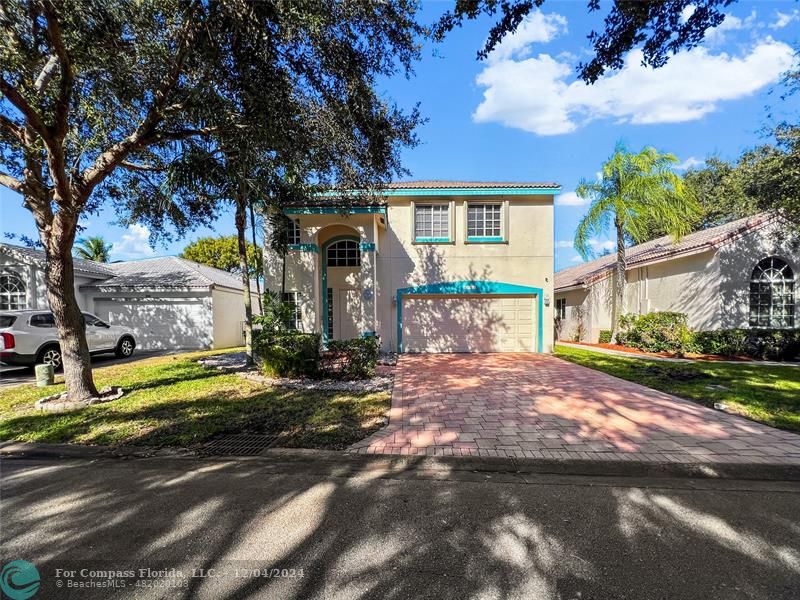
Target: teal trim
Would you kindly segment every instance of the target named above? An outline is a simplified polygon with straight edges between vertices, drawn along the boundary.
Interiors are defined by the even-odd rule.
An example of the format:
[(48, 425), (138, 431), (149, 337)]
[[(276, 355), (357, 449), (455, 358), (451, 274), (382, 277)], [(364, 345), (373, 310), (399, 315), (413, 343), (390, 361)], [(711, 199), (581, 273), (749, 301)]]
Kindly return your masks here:
[(361, 251), (374, 252), (376, 249), (376, 244), (371, 242), (361, 242), (360, 247)]
[(495, 195), (552, 195), (560, 193), (561, 187), (553, 188), (546, 187), (542, 188), (429, 188), (397, 189), (385, 190), (379, 193), (385, 196), (391, 197), (402, 196), (472, 196)]
[(288, 245), (288, 249), (291, 250), (319, 253), (319, 248), (316, 244), (310, 243), (302, 243), (300, 244), (292, 244)]
[(362, 332), (361, 335), (362, 338), (366, 338), (377, 337), (377, 333), (374, 331), (370, 331), (366, 332)]
[(350, 235), (342, 235), (331, 238), (322, 245), (321, 258), (321, 291), (322, 313), (322, 343), (324, 348), (327, 347), (329, 339), (328, 333), (329, 325), (328, 321), (327, 274), (327, 250), (330, 245), (341, 240), (350, 240), (358, 242), (360, 238)]
[(500, 282), (471, 280), (466, 281), (444, 282), (398, 289), (396, 293), (397, 311), (397, 341), (398, 353), (403, 353), (402, 326), (403, 312), (402, 314), (403, 297), (409, 295), (535, 295), (537, 299), (537, 352), (543, 352), (543, 292), (542, 288)]
[(451, 239), (443, 237), (416, 237), (414, 241), (417, 243), (449, 243)]
[(350, 207), (290, 207), (284, 209), (284, 214), (374, 214), (387, 214), (387, 208), (384, 206), (354, 206)]
[(466, 239), (467, 242), (472, 243), (502, 243), (506, 240), (501, 236), (468, 236)]

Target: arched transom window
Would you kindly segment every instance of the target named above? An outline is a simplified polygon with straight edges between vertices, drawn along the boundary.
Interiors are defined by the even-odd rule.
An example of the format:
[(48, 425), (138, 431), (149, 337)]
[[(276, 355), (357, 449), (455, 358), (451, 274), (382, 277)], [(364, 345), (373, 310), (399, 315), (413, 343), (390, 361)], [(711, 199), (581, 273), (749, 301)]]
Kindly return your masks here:
[(749, 322), (751, 327), (768, 328), (792, 328), (795, 324), (795, 278), (792, 269), (783, 259), (776, 257), (768, 257), (758, 263), (752, 273), (750, 285), (750, 315)]
[(0, 310), (8, 310), (23, 309), (27, 308), (26, 286), (24, 282), (18, 275), (11, 273), (0, 273)]
[(359, 242), (351, 240), (340, 240), (327, 247), (327, 266), (332, 267), (355, 267), (360, 266), (361, 261)]

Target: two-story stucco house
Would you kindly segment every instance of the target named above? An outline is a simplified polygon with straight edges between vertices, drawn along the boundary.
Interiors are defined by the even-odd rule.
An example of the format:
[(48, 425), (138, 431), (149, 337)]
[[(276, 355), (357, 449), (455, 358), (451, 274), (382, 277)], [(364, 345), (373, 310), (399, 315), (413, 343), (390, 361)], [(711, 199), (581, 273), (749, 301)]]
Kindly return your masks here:
[[(552, 349), (553, 239), (553, 204), (560, 187), (553, 183), (420, 181), (391, 184), (383, 191), (381, 201), (368, 205), (358, 201), (346, 208), (334, 207), (323, 195), (316, 203), (285, 209), (292, 222), (285, 272), (286, 300), (296, 305), (296, 327), (304, 331), (321, 333), (324, 341), (378, 335), (384, 351), (415, 352), (548, 352)], [(266, 250), (265, 275), (267, 288), (280, 290), (284, 266), (279, 254)]]

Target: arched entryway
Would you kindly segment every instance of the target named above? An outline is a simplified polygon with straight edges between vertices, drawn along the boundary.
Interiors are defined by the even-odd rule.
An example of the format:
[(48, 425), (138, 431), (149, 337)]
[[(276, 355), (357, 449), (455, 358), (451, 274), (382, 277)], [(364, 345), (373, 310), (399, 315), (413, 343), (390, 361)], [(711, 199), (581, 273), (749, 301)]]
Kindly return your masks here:
[(363, 289), (361, 269), (362, 257), (359, 235), (357, 231), (345, 226), (332, 226), (321, 231), (319, 236), (320, 244), (321, 299), (322, 333), (324, 341), (332, 340), (351, 339), (359, 337), (364, 329), (362, 322), (362, 299)]

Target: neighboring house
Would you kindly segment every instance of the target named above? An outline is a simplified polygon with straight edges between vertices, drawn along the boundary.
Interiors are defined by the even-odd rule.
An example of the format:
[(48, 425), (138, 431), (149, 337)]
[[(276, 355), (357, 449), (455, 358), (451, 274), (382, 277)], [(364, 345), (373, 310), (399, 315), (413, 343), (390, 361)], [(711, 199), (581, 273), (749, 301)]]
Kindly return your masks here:
[[(139, 349), (179, 349), (224, 348), (243, 344), (242, 325), (244, 318), (242, 284), (239, 277), (221, 270), (176, 257), (162, 257), (117, 263), (103, 263), (74, 259), (76, 295), (80, 308), (116, 325), (124, 325), (134, 330)], [(48, 303), (44, 279), (44, 253), (38, 250), (0, 243), (0, 310), (33, 308), (48, 309)], [(258, 306), (257, 298), (253, 296), (254, 308)]]
[[(655, 311), (675, 311), (687, 314), (690, 327), (699, 330), (758, 327), (763, 328), (796, 328), (800, 325), (796, 313), (798, 303), (796, 283), (800, 265), (800, 233), (774, 214), (764, 213), (690, 234), (673, 243), (671, 237), (662, 237), (627, 249), (626, 293), (622, 313), (644, 314)], [(609, 255), (557, 272), (555, 276), (555, 308), (559, 324), (558, 339), (597, 342), (600, 331), (611, 327), (615, 254)]]
[[(552, 349), (553, 205), (558, 184), (434, 181), (396, 183), (383, 190), (381, 202), (370, 205), (355, 202), (345, 209), (340, 199), (321, 197), (318, 205), (290, 207), (285, 211), (292, 221), (290, 247), (285, 266), (286, 299), (296, 306), (296, 327), (304, 331), (321, 333), (325, 341), (380, 335), (382, 349), (410, 352), (548, 352)], [(275, 253), (267, 249), (265, 264), (266, 285), (277, 292), (281, 287), (283, 260)]]

